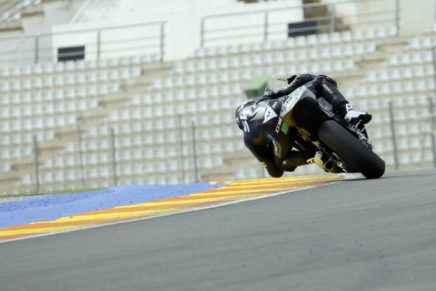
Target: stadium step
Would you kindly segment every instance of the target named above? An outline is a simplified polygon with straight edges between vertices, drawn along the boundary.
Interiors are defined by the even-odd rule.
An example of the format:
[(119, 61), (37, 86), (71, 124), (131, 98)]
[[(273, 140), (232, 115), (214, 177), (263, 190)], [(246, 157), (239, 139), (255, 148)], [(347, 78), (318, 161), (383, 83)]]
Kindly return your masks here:
[(379, 41), (377, 43), (377, 49), (374, 53), (367, 55), (363, 58), (357, 61), (356, 62), (356, 70), (353, 76), (348, 76), (343, 79), (340, 75), (338, 79), (341, 86), (344, 90), (359, 86), (360, 83), (365, 82), (364, 78), (369, 71), (373, 70), (382, 66), (388, 57), (403, 50), (407, 45), (411, 37), (393, 37), (388, 39)]
[(22, 10), (21, 13), (21, 17), (31, 17), (44, 16), (44, 12), (43, 7), (40, 3), (40, 5), (36, 5), (27, 7)]
[[(331, 26), (330, 26), (333, 17), (332, 12), (327, 4), (323, 4), (320, 0), (303, 0), (303, 5), (308, 5), (309, 7), (303, 7), (304, 18), (307, 20), (313, 19), (317, 19), (318, 33), (327, 33), (331, 32)], [(336, 31), (341, 31), (350, 30), (349, 26), (345, 24), (344, 20), (336, 15), (334, 21)], [(318, 4), (320, 6), (311, 6)]]
[(2, 34), (7, 33), (21, 33), (23, 29), (22, 25), (21, 20), (15, 20), (11, 21), (5, 22), (0, 23), (0, 31)]

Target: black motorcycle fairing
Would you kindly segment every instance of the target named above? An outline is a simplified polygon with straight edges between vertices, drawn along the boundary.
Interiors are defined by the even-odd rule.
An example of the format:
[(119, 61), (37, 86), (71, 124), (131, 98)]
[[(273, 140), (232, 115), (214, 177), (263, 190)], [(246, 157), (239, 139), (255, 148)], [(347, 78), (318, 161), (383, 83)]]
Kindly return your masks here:
[(304, 131), (304, 135), (309, 135), (312, 139), (317, 140), (318, 128), (321, 123), (326, 120), (334, 118), (334, 114), (325, 110), (320, 106), (319, 106), (317, 98), (312, 91), (304, 86), (302, 86), (289, 95), (284, 97), (280, 115), (283, 120), (288, 126), (297, 128), (301, 131)]

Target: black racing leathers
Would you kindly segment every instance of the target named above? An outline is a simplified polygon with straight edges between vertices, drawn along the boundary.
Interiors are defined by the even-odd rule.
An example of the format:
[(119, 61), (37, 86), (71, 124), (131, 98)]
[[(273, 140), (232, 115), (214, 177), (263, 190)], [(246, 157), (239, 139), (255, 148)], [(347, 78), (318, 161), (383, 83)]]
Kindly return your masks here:
[(314, 92), (316, 96), (322, 96), (328, 102), (332, 105), (335, 112), (338, 110), (348, 102), (338, 89), (336, 81), (330, 77), (323, 75), (302, 74), (300, 75), (295, 75), (288, 79), (290, 83), (286, 88), (273, 92), (266, 94), (258, 99), (256, 102), (257, 103), (261, 102), (266, 99), (275, 99), (287, 95), (291, 93), (300, 86), (305, 85)]
[(269, 174), (273, 177), (281, 177), (285, 171), (294, 171), (296, 167), (306, 164), (306, 161), (312, 157), (316, 153), (291, 150), (297, 133), (293, 128), (286, 129), (282, 127), (278, 120), (280, 115), (281, 103), (279, 97), (288, 95), (301, 86), (305, 85), (319, 97), (321, 96), (332, 105), (334, 110), (337, 111), (347, 103), (348, 103), (344, 96), (340, 93), (337, 87), (337, 83), (330, 77), (322, 75), (301, 74), (303, 75), (295, 75), (290, 78), (290, 83), (286, 88), (266, 94), (258, 99), (251, 109), (249, 114), (243, 117), (244, 127), (244, 142), (247, 147), (253, 154), (265, 167)]

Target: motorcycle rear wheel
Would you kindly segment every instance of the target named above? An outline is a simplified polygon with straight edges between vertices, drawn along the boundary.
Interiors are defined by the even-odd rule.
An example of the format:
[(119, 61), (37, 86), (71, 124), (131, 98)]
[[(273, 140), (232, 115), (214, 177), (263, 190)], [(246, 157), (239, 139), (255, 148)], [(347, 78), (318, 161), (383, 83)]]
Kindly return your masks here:
[(357, 138), (334, 120), (327, 120), (321, 124), (318, 130), (318, 134), (319, 140), (344, 160), (353, 168), (362, 173), (367, 179), (375, 179), (381, 177), (385, 171), (385, 162), (380, 157), (367, 147), (360, 142)]

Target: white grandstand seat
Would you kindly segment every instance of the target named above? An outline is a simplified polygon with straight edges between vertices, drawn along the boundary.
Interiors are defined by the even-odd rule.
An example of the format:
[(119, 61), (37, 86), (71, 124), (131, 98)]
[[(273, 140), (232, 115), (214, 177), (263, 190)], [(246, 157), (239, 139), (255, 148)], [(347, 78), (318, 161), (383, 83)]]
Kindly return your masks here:
[(218, 69), (218, 63), (217, 59), (206, 59), (205, 62), (205, 68), (206, 70), (210, 70), (212, 71)]
[(263, 65), (263, 61), (261, 56), (258, 54), (254, 54), (256, 55), (251, 56), (249, 60), (250, 60), (250, 65), (252, 66), (256, 66)]
[(361, 41), (366, 39), (367, 37), (366, 31), (362, 30), (357, 30), (352, 32), (352, 39), (353, 39), (357, 41)]
[(240, 68), (241, 67), (247, 67), (251, 65), (251, 57), (247, 55), (243, 55), (241, 56), (240, 56), (238, 60)]
[(15, 67), (11, 67), (9, 68), (9, 72), (10, 76), (12, 76), (17, 77), (21, 75), (21, 70), (19, 66), (13, 66)]
[(310, 35), (308, 35), (305, 39), (306, 44), (309, 46), (317, 46), (318, 44), (318, 36), (314, 34)]
[(33, 177), (30, 175), (25, 175), (21, 177), (21, 183), (24, 185), (32, 185), (33, 181)]
[(52, 182), (58, 182), (63, 183), (64, 181), (64, 176), (62, 172), (56, 171), (51, 173), (52, 177)]
[(195, 71), (199, 71), (202, 72), (206, 70), (206, 61), (204, 60), (196, 60), (194, 64), (195, 70)]
[(43, 77), (42, 82), (42, 87), (46, 88), (53, 87), (54, 85), (54, 81), (52, 77), (53, 76), (45, 76), (47, 77)]
[(187, 64), (185, 63), (176, 63), (173, 67), (172, 72), (176, 74), (180, 74), (184, 73), (188, 71), (186, 68), (187, 68)]
[(162, 80), (160, 79), (159, 79), (154, 82), (153, 83), (152, 87), (158, 90), (163, 88)]
[(0, 166), (0, 172), (7, 172), (11, 170), (11, 165), (8, 163), (1, 163)]
[(32, 79), (31, 87), (38, 89), (40, 89), (44, 87), (43, 80), (43, 78), (39, 77)]
[(22, 84), (19, 80), (14, 80), (10, 81), (10, 90), (13, 91), (19, 91), (23, 89)]

